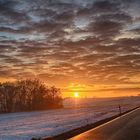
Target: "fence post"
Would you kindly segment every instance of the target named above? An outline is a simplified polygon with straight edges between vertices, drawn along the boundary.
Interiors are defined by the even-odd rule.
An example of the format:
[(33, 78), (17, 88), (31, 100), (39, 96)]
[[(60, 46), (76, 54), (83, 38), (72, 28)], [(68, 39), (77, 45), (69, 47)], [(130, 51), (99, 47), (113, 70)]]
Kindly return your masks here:
[(119, 105), (119, 114), (120, 116), (122, 112), (121, 108), (121, 105)]

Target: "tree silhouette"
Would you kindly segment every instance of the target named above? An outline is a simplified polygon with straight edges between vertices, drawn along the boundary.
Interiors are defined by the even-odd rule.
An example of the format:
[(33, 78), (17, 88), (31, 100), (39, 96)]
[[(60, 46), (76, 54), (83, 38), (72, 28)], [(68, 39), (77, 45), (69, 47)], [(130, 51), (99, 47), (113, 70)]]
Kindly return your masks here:
[(22, 80), (18, 81), (11, 83), (13, 82), (0, 83), (0, 112), (10, 112), (25, 111), (42, 110), (58, 108), (62, 108), (63, 107), (62, 103), (62, 99), (60, 89), (57, 88), (53, 86), (54, 87), (48, 87), (43, 83), (37, 79), (29, 79), (25, 80)]

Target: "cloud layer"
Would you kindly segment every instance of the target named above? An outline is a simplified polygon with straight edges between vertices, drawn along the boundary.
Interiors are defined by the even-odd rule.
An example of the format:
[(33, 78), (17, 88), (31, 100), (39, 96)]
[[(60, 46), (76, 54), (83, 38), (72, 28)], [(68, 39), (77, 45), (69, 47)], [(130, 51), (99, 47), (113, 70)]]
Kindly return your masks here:
[(119, 1), (111, 0), (69, 0), (68, 2), (64, 0), (33, 0), (26, 0), (22, 1), (14, 0), (0, 0), (0, 75), (1, 79), (19, 79), (27, 77), (36, 77), (48, 82), (48, 83), (57, 85), (63, 87), (72, 82), (89, 85), (92, 87), (97, 84), (108, 85), (108, 89), (110, 90), (110, 86), (115, 85), (122, 85), (124, 91), (124, 84), (127, 91), (128, 91), (128, 87), (132, 86), (135, 92), (140, 82), (140, 18), (139, 14), (140, 10), (140, 2), (137, 0), (117, 0)]

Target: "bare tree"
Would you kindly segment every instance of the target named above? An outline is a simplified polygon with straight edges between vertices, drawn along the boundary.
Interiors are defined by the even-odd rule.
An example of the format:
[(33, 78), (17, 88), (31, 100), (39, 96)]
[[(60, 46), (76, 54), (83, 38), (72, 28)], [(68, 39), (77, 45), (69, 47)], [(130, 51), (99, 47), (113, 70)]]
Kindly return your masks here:
[(23, 111), (42, 110), (55, 108), (59, 108), (63, 107), (62, 103), (62, 99), (60, 89), (57, 88), (53, 86), (54, 87), (48, 87), (43, 83), (37, 79), (32, 79), (34, 80), (28, 79), (27, 80), (23, 80), (14, 82), (13, 83), (9, 82), (4, 83), (0, 83), (0, 112), (10, 112)]

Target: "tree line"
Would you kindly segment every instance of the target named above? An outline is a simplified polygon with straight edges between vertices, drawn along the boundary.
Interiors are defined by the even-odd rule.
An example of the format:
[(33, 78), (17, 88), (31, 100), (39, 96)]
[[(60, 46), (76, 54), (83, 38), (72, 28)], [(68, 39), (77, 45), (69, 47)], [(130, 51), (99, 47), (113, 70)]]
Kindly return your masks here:
[(6, 112), (4, 113), (13, 112), (28, 111), (41, 110), (54, 109), (63, 107), (61, 94), (60, 89), (56, 88), (55, 86), (51, 87), (46, 86), (44, 83), (37, 79), (32, 79), (34, 80), (29, 79), (27, 80), (22, 80), (14, 82), (10, 82), (0, 83), (0, 111), (1, 113)]

